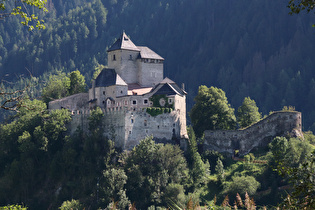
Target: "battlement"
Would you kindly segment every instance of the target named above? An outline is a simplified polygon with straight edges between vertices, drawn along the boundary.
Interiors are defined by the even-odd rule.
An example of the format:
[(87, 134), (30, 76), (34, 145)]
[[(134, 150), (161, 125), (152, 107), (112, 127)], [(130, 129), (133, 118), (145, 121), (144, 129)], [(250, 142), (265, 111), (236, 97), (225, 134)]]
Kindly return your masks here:
[(244, 129), (240, 130), (209, 130), (205, 131), (205, 136), (204, 149), (215, 150), (221, 152), (225, 152), (233, 154), (235, 150), (239, 150), (240, 154), (245, 154), (249, 152), (254, 148), (260, 146), (267, 146), (272, 139), (277, 136), (286, 136), (299, 137), (303, 138), (302, 129), (302, 121), (300, 112), (290, 112), (280, 111), (278, 112), (274, 112), (267, 117), (256, 123)]

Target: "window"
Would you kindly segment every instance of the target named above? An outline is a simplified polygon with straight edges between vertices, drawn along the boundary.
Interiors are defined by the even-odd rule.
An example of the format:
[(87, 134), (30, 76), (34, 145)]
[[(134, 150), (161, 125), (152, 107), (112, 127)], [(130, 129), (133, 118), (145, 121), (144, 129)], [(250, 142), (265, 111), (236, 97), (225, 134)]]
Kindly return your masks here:
[(133, 100), (132, 102), (134, 106), (135, 105), (137, 104), (137, 100)]
[(144, 104), (148, 104), (148, 99), (144, 99), (144, 103), (143, 101)]
[(129, 134), (131, 134), (131, 131), (129, 131)]
[(113, 59), (115, 62), (116, 58), (115, 54), (114, 53), (112, 61)]
[(122, 94), (123, 92), (121, 89), (120, 93)]
[(158, 124), (157, 128), (159, 129), (160, 126)]
[(134, 119), (131, 119), (131, 123), (134, 123)]
[(131, 56), (130, 54), (129, 59), (132, 60), (132, 55)]
[(144, 120), (144, 126), (147, 126), (147, 120)]
[(105, 104), (105, 101), (103, 101), (103, 104)]
[(172, 104), (173, 103), (173, 99), (171, 98), (169, 98), (168, 101), (169, 104)]
[(105, 91), (103, 91), (103, 95), (105, 95)]

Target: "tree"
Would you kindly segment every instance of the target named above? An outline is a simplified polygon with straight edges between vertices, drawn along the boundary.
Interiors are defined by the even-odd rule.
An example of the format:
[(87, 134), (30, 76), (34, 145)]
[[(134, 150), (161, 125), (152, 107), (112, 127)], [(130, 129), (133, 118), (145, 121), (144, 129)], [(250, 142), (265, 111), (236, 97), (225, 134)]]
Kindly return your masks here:
[(190, 125), (187, 129), (189, 137), (188, 146), (188, 150), (187, 159), (190, 175), (192, 179), (194, 187), (199, 187), (199, 184), (205, 183), (207, 177), (210, 173), (210, 165), (208, 161), (204, 163), (202, 160), (200, 155), (198, 151), (196, 138), (192, 127)]
[(65, 97), (69, 95), (70, 80), (65, 73), (61, 71), (57, 71), (57, 74), (49, 76), (49, 79), (42, 91), (42, 98), (45, 103), (47, 103), (52, 100), (59, 99), (63, 97)]
[(80, 204), (79, 200), (75, 200), (73, 199), (70, 201), (64, 201), (61, 206), (61, 207), (58, 208), (61, 210), (80, 210), (85, 209), (82, 204)]
[(315, 5), (315, 1), (313, 0), (290, 0), (288, 6), (291, 10), (290, 14), (299, 14), (300, 11), (305, 10), (308, 12), (309, 12), (314, 9)]
[[(36, 8), (40, 10), (41, 11), (48, 12), (47, 7), (46, 9), (45, 5), (47, 2), (47, 0), (16, 0), (13, 4), (13, 0), (2, 0), (0, 3), (0, 11), (2, 11), (2, 13), (0, 13), (0, 19), (6, 18), (7, 17), (11, 15), (16, 15), (20, 16), (23, 20), (20, 24), (27, 26), (29, 31), (34, 29), (34, 24), (30, 24), (35, 22), (35, 26), (39, 29), (44, 29), (45, 27), (43, 23), (44, 22), (43, 20), (39, 20), (37, 15), (29, 13), (29, 5), (32, 9)], [(8, 6), (13, 6), (12, 10), (7, 10)]]
[(85, 78), (80, 72), (81, 71), (76, 70), (76, 71), (71, 72), (69, 76), (70, 80), (70, 83), (69, 92), (71, 95), (74, 94), (84, 92), (86, 87)]
[(260, 187), (260, 183), (252, 176), (236, 176), (232, 177), (232, 182), (228, 183), (225, 184), (224, 188), (226, 193), (230, 193), (234, 195), (235, 195), (238, 193), (241, 195), (245, 195), (246, 191), (249, 195), (254, 195), (259, 187)]
[(103, 208), (107, 207), (110, 203), (111, 202), (117, 203), (117, 207), (120, 209), (126, 209), (126, 208), (130, 202), (129, 201), (126, 195), (125, 185), (127, 181), (127, 177), (125, 173), (122, 169), (115, 169), (114, 168), (103, 171), (103, 176), (100, 185), (101, 196), (101, 200), (104, 205)]
[(246, 127), (254, 123), (259, 121), (261, 118), (261, 113), (259, 113), (258, 108), (256, 105), (256, 102), (249, 97), (245, 97), (243, 102), (241, 106), (238, 108), (237, 119), (237, 120), (241, 127)]
[(194, 100), (195, 100), (195, 104), (192, 108), (190, 112), (190, 116), (192, 121), (193, 127), (197, 137), (201, 137), (205, 130), (215, 130), (224, 129), (226, 130), (235, 129), (236, 125), (236, 119), (234, 114), (234, 110), (228, 102), (228, 101), (223, 90), (215, 87), (207, 87), (203, 85), (199, 87), (198, 93)]
[(217, 174), (218, 181), (221, 183), (223, 183), (224, 179), (225, 179), (224, 170), (224, 166), (220, 158), (218, 158), (218, 161), (217, 159), (215, 170)]
[(184, 185), (188, 182), (188, 171), (187, 164), (182, 152), (178, 146), (167, 144), (166, 145), (160, 144), (155, 144), (151, 137), (148, 137), (140, 142), (129, 154), (125, 153), (126, 157), (119, 161), (125, 163), (125, 171), (128, 178), (126, 186), (128, 198), (133, 202), (135, 202), (137, 208), (141, 209), (145, 209), (151, 205), (166, 205), (168, 197), (164, 197), (164, 193), (170, 193), (172, 186), (167, 187), (170, 183)]

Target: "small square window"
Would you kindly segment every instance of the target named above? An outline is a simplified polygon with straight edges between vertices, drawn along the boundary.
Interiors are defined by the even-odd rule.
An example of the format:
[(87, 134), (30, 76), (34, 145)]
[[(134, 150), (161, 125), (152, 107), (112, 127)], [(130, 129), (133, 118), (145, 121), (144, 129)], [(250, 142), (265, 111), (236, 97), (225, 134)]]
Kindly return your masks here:
[(148, 104), (148, 99), (144, 99), (144, 104)]
[(137, 100), (133, 100), (132, 102), (134, 106), (135, 105), (137, 104)]

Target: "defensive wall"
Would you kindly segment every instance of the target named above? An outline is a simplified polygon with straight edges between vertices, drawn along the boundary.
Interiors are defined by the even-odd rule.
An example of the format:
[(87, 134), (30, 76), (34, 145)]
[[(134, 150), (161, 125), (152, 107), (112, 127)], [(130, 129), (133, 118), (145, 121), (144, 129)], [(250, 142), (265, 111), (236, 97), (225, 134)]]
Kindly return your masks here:
[(203, 146), (205, 150), (214, 150), (220, 152), (224, 152), (228, 153), (233, 154), (235, 150), (239, 150), (239, 154), (245, 154), (250, 152), (253, 148), (258, 147), (262, 147), (267, 146), (274, 137), (279, 136), (286, 136), (299, 137), (303, 138), (302, 128), (301, 123), (302, 125), (301, 112), (283, 111), (275, 112), (271, 114), (267, 117), (260, 121), (244, 129), (240, 130), (209, 130), (205, 131), (205, 141)]
[[(104, 136), (114, 141), (116, 147), (129, 150), (136, 146), (140, 141), (148, 136), (153, 136), (155, 141), (159, 142), (178, 143), (182, 138), (186, 138), (186, 134), (184, 129), (181, 129), (182, 125), (180, 123), (181, 114), (180, 114), (179, 110), (174, 110), (169, 113), (165, 113), (153, 116), (147, 113), (145, 108), (119, 107), (115, 107), (111, 108), (103, 108), (102, 111), (104, 114), (102, 121), (102, 130)], [(75, 110), (71, 111), (72, 115), (72, 120), (69, 126), (70, 134), (73, 134), (77, 129), (79, 127), (88, 133), (89, 125), (89, 117), (92, 111), (88, 109), (83, 109), (81, 110)]]

